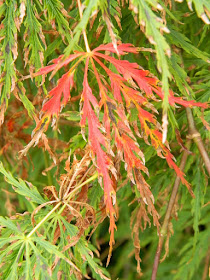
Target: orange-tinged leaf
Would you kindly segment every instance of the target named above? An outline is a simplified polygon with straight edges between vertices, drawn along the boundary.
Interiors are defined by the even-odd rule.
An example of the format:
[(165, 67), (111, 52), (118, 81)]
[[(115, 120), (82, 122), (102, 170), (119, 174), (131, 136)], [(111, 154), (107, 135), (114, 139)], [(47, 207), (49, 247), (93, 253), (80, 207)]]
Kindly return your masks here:
[(72, 88), (74, 83), (73, 79), (74, 73), (68, 72), (62, 76), (59, 80), (57, 86), (50, 91), (48, 95), (48, 98), (50, 98), (43, 106), (42, 111), (44, 112), (51, 117), (52, 115), (57, 116), (60, 111), (62, 106), (65, 106), (68, 101), (70, 97), (70, 91)]
[[(117, 45), (117, 49), (120, 55), (124, 55), (128, 52), (129, 53), (138, 53), (138, 48), (134, 47), (132, 44), (126, 43), (128, 44), (119, 44)], [(112, 43), (108, 43), (110, 44), (102, 45), (101, 45), (93, 50), (94, 53), (100, 51), (109, 51), (115, 53), (117, 53), (115, 48), (114, 47)]]
[(190, 192), (191, 196), (195, 198), (195, 196), (192, 190), (190, 185), (184, 177), (185, 176), (183, 172), (180, 169), (175, 163), (172, 158), (172, 155), (169, 153), (167, 153), (166, 158), (166, 160), (170, 168), (174, 169), (178, 177), (180, 177), (182, 184), (183, 184), (187, 187), (189, 192)]
[[(195, 102), (194, 100), (188, 101), (182, 99), (184, 98), (180, 97), (174, 97), (173, 91), (170, 90), (169, 93), (169, 98), (168, 96), (169, 104), (172, 106), (174, 106), (176, 103), (181, 105), (185, 107), (191, 107), (195, 106), (204, 108), (208, 108), (208, 104), (207, 103)], [(160, 87), (154, 87), (153, 90), (162, 100), (164, 99), (164, 95)]]
[(86, 53), (74, 53), (76, 54), (71, 54), (71, 55), (64, 59), (64, 56), (62, 55), (57, 58), (52, 60), (53, 64), (48, 66), (46, 66), (42, 68), (37, 72), (34, 75), (34, 77), (41, 75), (47, 74), (52, 71), (55, 70), (57, 71), (64, 66), (68, 65), (71, 61), (75, 60), (76, 58), (81, 56), (85, 54)]
[(86, 62), (84, 79), (83, 84), (83, 91), (82, 96), (83, 104), (82, 111), (81, 126), (85, 126), (86, 118), (88, 121), (88, 137), (94, 157), (96, 156), (96, 163), (99, 176), (103, 178), (104, 194), (104, 200), (106, 207), (106, 211), (110, 218), (110, 225), (109, 229), (110, 233), (110, 247), (109, 256), (107, 262), (108, 263), (110, 259), (113, 243), (114, 245), (114, 231), (116, 228), (114, 214), (115, 216), (115, 211), (113, 205), (116, 199), (115, 196), (115, 192), (111, 178), (109, 173), (110, 171), (115, 174), (115, 170), (113, 166), (112, 162), (110, 158), (107, 154), (102, 148), (101, 145), (108, 148), (108, 142), (103, 134), (100, 130), (102, 127), (90, 104), (91, 102), (94, 107), (98, 105), (96, 98), (92, 95), (92, 91), (88, 84), (87, 77), (89, 57)]

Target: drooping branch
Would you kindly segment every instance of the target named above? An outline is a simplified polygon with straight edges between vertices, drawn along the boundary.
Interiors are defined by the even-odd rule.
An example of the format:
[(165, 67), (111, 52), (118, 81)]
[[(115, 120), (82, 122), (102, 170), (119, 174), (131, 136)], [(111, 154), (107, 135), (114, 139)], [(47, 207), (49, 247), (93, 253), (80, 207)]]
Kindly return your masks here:
[[(188, 126), (188, 137), (187, 135), (188, 140), (186, 145), (187, 149), (183, 153), (183, 154), (180, 165), (180, 170), (183, 171), (189, 154), (188, 149), (189, 151), (192, 141), (193, 140), (197, 146), (200, 153), (204, 162), (206, 168), (210, 176), (210, 160), (207, 153), (202, 140), (200, 134), (196, 128), (195, 125), (192, 113), (192, 111), (190, 108), (186, 108), (186, 112), (188, 121), (189, 128)], [(169, 203), (168, 204), (166, 214), (163, 223), (160, 236), (158, 245), (154, 261), (152, 275), (151, 280), (155, 280), (156, 278), (158, 267), (160, 261), (160, 257), (163, 245), (165, 238), (167, 235), (168, 231), (168, 227), (171, 217), (171, 215), (176, 198), (180, 182), (180, 178), (177, 176), (174, 184)]]
[(188, 137), (192, 139), (195, 143), (197, 146), (202, 158), (208, 173), (210, 176), (210, 159), (207, 153), (204, 145), (200, 134), (197, 129), (195, 125), (193, 116), (192, 111), (190, 108), (186, 108), (187, 117), (188, 121), (189, 129), (189, 133)]
[[(161, 230), (161, 233), (159, 239), (159, 243), (157, 248), (153, 266), (153, 268), (151, 280), (155, 280), (158, 268), (160, 257), (163, 245), (165, 238), (167, 235), (169, 222), (170, 222), (171, 215), (176, 198), (179, 186), (181, 180), (180, 177), (177, 176), (175, 181), (174, 184), (170, 199), (168, 204), (166, 213)], [(184, 150), (182, 158), (179, 167), (181, 171), (184, 171), (185, 163), (186, 165), (187, 158), (189, 154), (188, 150), (190, 149), (191, 144), (191, 140), (188, 140), (187, 145), (186, 143), (187, 150)]]

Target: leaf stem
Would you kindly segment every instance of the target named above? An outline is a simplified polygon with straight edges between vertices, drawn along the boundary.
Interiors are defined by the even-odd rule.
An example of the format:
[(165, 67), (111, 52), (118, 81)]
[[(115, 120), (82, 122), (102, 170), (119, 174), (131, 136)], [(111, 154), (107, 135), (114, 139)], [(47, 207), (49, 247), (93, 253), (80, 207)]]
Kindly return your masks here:
[(53, 213), (59, 208), (62, 203), (60, 202), (44, 217), (36, 226), (37, 227), (34, 227), (32, 231), (27, 235), (27, 238), (30, 238), (43, 223), (50, 217), (52, 213)]
[[(83, 35), (85, 44), (87, 52), (90, 53), (91, 52), (88, 41), (86, 31), (84, 30), (82, 31)], [(83, 16), (82, 12), (81, 1), (79, 0), (77, 0), (78, 7), (80, 16), (81, 20)]]

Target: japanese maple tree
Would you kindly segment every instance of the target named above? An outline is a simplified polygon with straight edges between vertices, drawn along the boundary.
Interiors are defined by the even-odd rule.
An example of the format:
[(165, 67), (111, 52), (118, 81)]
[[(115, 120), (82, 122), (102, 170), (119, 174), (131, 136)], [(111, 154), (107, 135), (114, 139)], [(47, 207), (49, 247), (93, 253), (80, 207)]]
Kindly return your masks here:
[[(166, 26), (166, 20), (180, 24), (171, 11), (176, 11), (174, 4), (170, 2), (132, 0), (128, 3), (115, 1), (73, 1), (69, 4), (56, 0), (33, 3), (29, 1), (3, 1), (0, 10), (2, 21), (0, 32), (1, 40), (1, 58), (3, 62), (0, 84), (2, 90), (1, 101), (1, 117), (3, 141), (1, 150), (2, 160), (0, 171), (13, 188), (5, 190), (10, 218), (0, 217), (1, 226), (2, 268), (0, 275), (6, 279), (21, 277), (25, 279), (57, 279), (81, 279), (91, 274), (93, 279), (109, 279), (118, 275), (113, 276), (99, 263), (100, 239), (96, 235), (101, 233), (107, 216), (110, 223), (106, 232), (109, 242), (106, 265), (110, 263), (118, 228), (122, 214), (121, 207), (132, 207), (133, 211), (129, 210), (131, 234), (138, 275), (143, 277), (140, 266), (140, 231), (148, 230), (152, 222), (157, 229), (158, 245), (153, 265), (152, 280), (156, 277), (161, 251), (165, 240), (165, 258), (169, 251), (169, 239), (174, 230), (170, 218), (177, 217), (177, 193), (180, 182), (187, 187), (187, 192), (183, 189), (182, 199), (192, 201), (195, 218), (193, 224), (194, 231), (192, 259), (199, 245), (199, 215), (206, 191), (191, 186), (198, 177), (205, 181), (206, 172), (210, 173), (210, 161), (200, 134), (195, 126), (191, 108), (193, 108), (204, 134), (208, 134), (209, 126), (206, 118), (208, 110), (208, 99), (205, 86), (198, 87), (203, 80), (209, 83), (209, 69), (210, 55), (195, 47), (185, 36), (170, 25)], [(38, 157), (44, 157), (44, 168), (40, 166), (47, 180), (42, 182), (39, 190), (35, 186), (38, 179), (30, 179), (29, 165), (34, 164), (34, 170), (38, 169), (34, 160), (38, 152)], [(203, 33), (208, 32), (206, 27), (209, 22), (210, 9), (209, 4), (194, 2)], [(205, 167), (200, 167), (199, 171), (190, 168), (190, 163), (198, 167), (200, 162), (190, 159), (186, 177), (184, 171), (188, 156), (194, 158), (195, 151), (190, 151), (192, 139), (197, 146)], [(188, 57), (185, 53), (196, 56), (203, 70), (188, 74), (183, 69)], [(15, 202), (15, 210), (10, 197), (15, 193), (23, 197), (23, 202)], [(184, 143), (183, 136), (187, 129), (183, 115), (186, 111), (188, 122), (188, 140)], [(129, 29), (123, 21), (128, 18), (135, 34), (127, 36)], [(18, 172), (20, 179), (16, 180), (6, 167), (11, 167)], [(170, 180), (164, 180), (164, 176), (172, 176), (177, 176), (172, 190)], [(169, 196), (170, 198), (166, 211), (164, 222), (160, 219)], [(183, 154), (180, 165), (176, 161), (180, 153), (176, 147), (181, 147)], [(11, 268), (6, 265), (10, 258), (14, 260)], [(9, 159), (11, 155), (18, 159), (16, 164)], [(190, 64), (188, 71), (194, 71), (197, 67)], [(18, 59), (23, 62), (26, 68), (21, 69)], [(17, 106), (24, 106), (23, 113), (19, 112)], [(163, 166), (162, 170), (157, 162), (158, 156)], [(193, 277), (193, 273), (187, 272), (186, 277)], [(181, 276), (184, 270), (179, 270), (177, 278)], [(17, 50), (24, 46), (24, 54)], [(200, 35), (200, 46), (205, 35)], [(196, 75), (201, 79), (196, 86)], [(9, 70), (11, 63), (17, 66)], [(33, 129), (30, 140), (29, 130)], [(195, 77), (195, 85), (190, 81)], [(33, 128), (32, 119), (37, 124)], [(139, 24), (141, 33), (137, 30)], [(10, 97), (11, 92), (15, 98)]]

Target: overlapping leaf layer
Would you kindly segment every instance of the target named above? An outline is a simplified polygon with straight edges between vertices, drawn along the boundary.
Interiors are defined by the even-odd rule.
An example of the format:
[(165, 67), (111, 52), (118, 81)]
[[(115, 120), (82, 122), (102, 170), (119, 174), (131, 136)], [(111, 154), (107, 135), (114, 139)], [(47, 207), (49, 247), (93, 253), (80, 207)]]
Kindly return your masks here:
[[(58, 81), (56, 86), (50, 91), (42, 108), (41, 114), (41, 118), (34, 131), (34, 136), (37, 142), (37, 134), (40, 138), (43, 132), (47, 130), (49, 123), (53, 118), (53, 126), (59, 113), (71, 98), (71, 90), (74, 85), (74, 76), (76, 67), (81, 63), (85, 63), (83, 83), (83, 89), (80, 102), (81, 106), (81, 119), (80, 123), (83, 135), (86, 140), (86, 123), (88, 128), (88, 139), (91, 149), (93, 162), (97, 167), (100, 182), (104, 189), (104, 202), (106, 206), (106, 211), (110, 218), (110, 254), (114, 243), (115, 215), (114, 205), (116, 201), (116, 192), (113, 185), (112, 175), (117, 179), (117, 173), (113, 161), (115, 154), (113, 150), (117, 150), (117, 154), (122, 162), (124, 162), (124, 166), (130, 179), (137, 187), (144, 202), (153, 216), (155, 225), (159, 228), (158, 215), (154, 207), (154, 198), (150, 189), (144, 178), (139, 172), (139, 170), (149, 175), (148, 171), (145, 165), (144, 155), (140, 148), (136, 136), (143, 137), (146, 143), (153, 146), (156, 150), (159, 157), (165, 158), (170, 168), (172, 167), (193, 196), (193, 192), (189, 184), (185, 179), (183, 173), (175, 163), (175, 159), (171, 153), (167, 143), (163, 145), (162, 140), (161, 126), (156, 117), (157, 112), (153, 104), (160, 101), (156, 97), (164, 98), (164, 94), (161, 88), (160, 81), (148, 71), (141, 68), (138, 64), (116, 58), (112, 55), (117, 53), (121, 56), (127, 53), (138, 54), (138, 49), (130, 44), (119, 44), (116, 49), (111, 43), (106, 45), (101, 45), (90, 52), (76, 52), (67, 57), (63, 56), (53, 60), (51, 65), (41, 68), (34, 76), (45, 75), (52, 72), (51, 77), (61, 68), (70, 64), (69, 69)], [(169, 96), (169, 103), (174, 107), (176, 103), (186, 107), (196, 106), (206, 108), (208, 104), (192, 101), (187, 101), (180, 97), (175, 97), (171, 90)], [(92, 76), (91, 70), (93, 72), (97, 87), (91, 88), (88, 80), (88, 76)], [(136, 111), (136, 119), (131, 120), (130, 115), (132, 114), (131, 109)], [(115, 68), (114, 72), (107, 67), (107, 62)], [(99, 111), (103, 112), (103, 118), (100, 123), (99, 116)], [(141, 129), (139, 131), (137, 123), (140, 122)], [(104, 70), (103, 76), (101, 69)]]

